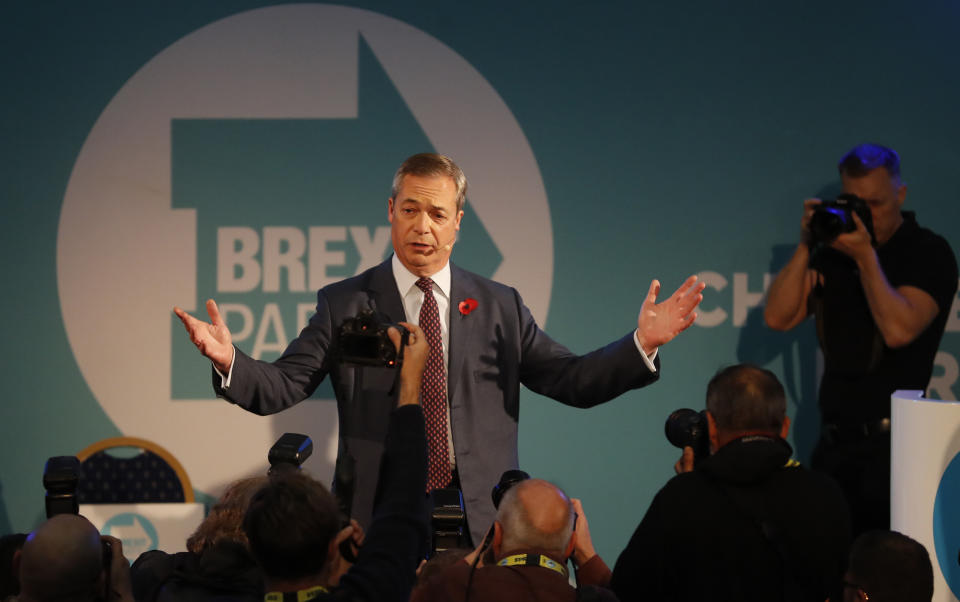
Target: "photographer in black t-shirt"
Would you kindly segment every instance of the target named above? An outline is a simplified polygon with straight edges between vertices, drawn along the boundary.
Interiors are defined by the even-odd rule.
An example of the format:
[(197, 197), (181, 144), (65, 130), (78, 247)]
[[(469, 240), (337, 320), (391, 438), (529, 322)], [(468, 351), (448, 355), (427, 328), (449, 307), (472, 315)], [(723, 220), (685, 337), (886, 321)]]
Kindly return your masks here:
[(769, 287), (764, 320), (774, 330), (790, 330), (814, 314), (825, 364), (819, 399), (822, 424), (820, 438), (812, 460), (813, 467), (828, 473), (839, 481), (851, 506), (855, 533), (889, 526), (890, 420), (890, 396), (896, 389), (926, 390), (931, 376), (934, 358), (941, 339), (958, 282), (957, 262), (946, 240), (917, 224), (914, 213), (901, 211), (908, 190), (900, 175), (900, 158), (894, 150), (874, 144), (860, 144), (848, 152), (838, 164), (844, 195), (852, 195), (867, 203), (873, 235), (855, 211), (846, 215), (850, 228), (826, 242), (811, 236), (811, 220), (824, 208), (820, 199), (805, 200), (801, 239), (794, 254)]

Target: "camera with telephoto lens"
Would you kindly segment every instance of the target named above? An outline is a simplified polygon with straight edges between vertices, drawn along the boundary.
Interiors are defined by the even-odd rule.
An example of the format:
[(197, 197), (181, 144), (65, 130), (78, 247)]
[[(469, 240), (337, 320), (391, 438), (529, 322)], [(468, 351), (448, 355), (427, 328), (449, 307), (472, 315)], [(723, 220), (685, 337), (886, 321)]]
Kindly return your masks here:
[(866, 201), (853, 194), (845, 193), (840, 195), (834, 200), (824, 200), (814, 210), (809, 223), (810, 241), (812, 247), (828, 245), (841, 234), (856, 231), (856, 224), (852, 216), (855, 212), (869, 233), (873, 243), (875, 240), (872, 219), (872, 215)]
[(671, 444), (681, 449), (688, 447), (693, 448), (694, 452), (695, 463), (711, 455), (707, 420), (705, 411), (698, 412), (691, 409), (684, 408), (676, 410), (670, 414), (666, 421), (665, 428), (665, 436)]
[(398, 354), (397, 350), (387, 333), (388, 328), (395, 327), (402, 335), (401, 351), (405, 345), (410, 332), (400, 325), (381, 320), (374, 310), (362, 310), (356, 317), (345, 319), (339, 327), (339, 344), (338, 353), (340, 362), (369, 366), (398, 367), (402, 364), (402, 353)]
[[(77, 497), (77, 490), (80, 479), (80, 463), (78, 458), (74, 456), (57, 456), (48, 458), (44, 468), (43, 483), (45, 491), (45, 503), (46, 515), (48, 519), (59, 514), (79, 515), (79, 505)], [(102, 566), (104, 573), (104, 592), (100, 593), (96, 599), (97, 602), (109, 600), (111, 580), (112, 546), (111, 542), (105, 539), (101, 539)]]

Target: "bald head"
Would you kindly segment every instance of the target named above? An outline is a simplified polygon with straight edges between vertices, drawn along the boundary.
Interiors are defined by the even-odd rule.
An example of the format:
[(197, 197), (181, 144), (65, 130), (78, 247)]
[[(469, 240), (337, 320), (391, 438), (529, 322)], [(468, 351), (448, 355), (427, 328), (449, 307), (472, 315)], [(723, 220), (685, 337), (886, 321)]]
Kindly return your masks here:
[(71, 601), (91, 600), (95, 596), (102, 567), (102, 555), (99, 531), (86, 519), (77, 515), (64, 514), (54, 516), (42, 524), (28, 536), (21, 553), (19, 570), (22, 601)]
[(575, 518), (573, 507), (568, 497), (556, 486), (546, 481), (538, 479), (528, 479), (520, 482), (507, 491), (501, 502), (497, 517), (503, 532), (500, 553), (504, 554), (521, 549), (533, 549), (559, 558), (563, 556), (572, 535)]

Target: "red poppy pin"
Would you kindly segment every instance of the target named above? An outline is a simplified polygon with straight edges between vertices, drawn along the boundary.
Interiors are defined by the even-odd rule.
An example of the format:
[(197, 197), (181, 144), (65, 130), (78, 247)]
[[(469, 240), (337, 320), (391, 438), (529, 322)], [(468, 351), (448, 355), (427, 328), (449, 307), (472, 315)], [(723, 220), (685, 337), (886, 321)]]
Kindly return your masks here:
[(468, 298), (461, 302), (458, 307), (461, 314), (465, 316), (472, 312), (472, 311), (478, 307), (478, 301), (472, 298)]

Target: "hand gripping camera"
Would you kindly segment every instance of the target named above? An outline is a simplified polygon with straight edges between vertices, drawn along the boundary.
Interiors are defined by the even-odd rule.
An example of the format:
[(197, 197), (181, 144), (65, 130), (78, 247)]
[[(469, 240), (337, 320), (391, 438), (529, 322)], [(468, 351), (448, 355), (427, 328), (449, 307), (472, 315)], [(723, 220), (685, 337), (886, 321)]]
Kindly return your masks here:
[[(339, 327), (339, 362), (368, 366), (401, 367), (403, 356), (402, 351), (406, 345), (409, 331), (401, 325), (384, 321), (372, 310), (367, 309), (362, 311), (355, 317), (345, 319)], [(390, 327), (394, 327), (401, 333), (402, 341), (399, 355), (387, 332)]]
[(828, 245), (841, 234), (856, 231), (856, 224), (852, 216), (856, 214), (864, 224), (871, 237), (871, 243), (876, 244), (870, 209), (864, 200), (853, 194), (845, 193), (832, 200), (825, 200), (816, 208), (810, 220), (809, 227), (811, 247), (815, 248)]

